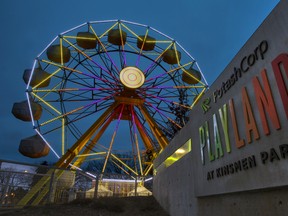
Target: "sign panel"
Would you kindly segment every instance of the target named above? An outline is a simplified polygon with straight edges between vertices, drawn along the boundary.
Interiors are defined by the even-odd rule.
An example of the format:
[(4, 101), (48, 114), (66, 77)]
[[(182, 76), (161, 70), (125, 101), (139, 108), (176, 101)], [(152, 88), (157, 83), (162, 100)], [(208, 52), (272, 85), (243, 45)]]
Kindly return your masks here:
[(275, 11), (268, 17), (235, 57), (202, 98), (197, 106), (192, 110), (190, 118), (192, 122), (184, 129), (192, 136), (193, 150), (195, 190), (197, 196), (203, 196), (274, 187), (288, 185), (288, 54), (288, 31), (287, 27), (288, 17), (285, 8)]

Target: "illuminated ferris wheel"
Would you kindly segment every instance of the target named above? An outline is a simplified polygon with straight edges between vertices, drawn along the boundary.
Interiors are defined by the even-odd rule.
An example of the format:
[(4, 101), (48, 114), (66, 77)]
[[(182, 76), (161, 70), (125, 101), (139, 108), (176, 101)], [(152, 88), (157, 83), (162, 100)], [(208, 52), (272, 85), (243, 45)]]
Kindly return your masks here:
[[(149, 26), (122, 20), (109, 20), (107, 21), (96, 21), (85, 23), (62, 33), (53, 39), (51, 43), (36, 57), (31, 70), (26, 70), (23, 77), (27, 85), (27, 102), (22, 102), (22, 108), (13, 107), (13, 114), (23, 120), (32, 122), (37, 135), (22, 140), (19, 149), (22, 154), (31, 157), (39, 157), (46, 156), (49, 152), (59, 158), (56, 166), (64, 168), (73, 167), (80, 167), (83, 162), (90, 160), (98, 160), (103, 164), (101, 172), (104, 173), (108, 163), (112, 163), (129, 175), (147, 175), (151, 170), (153, 160), (188, 120), (188, 113), (207, 88), (207, 83), (195, 59), (174, 39)], [(16, 112), (24, 107), (29, 108), (29, 117)], [(37, 146), (31, 152), (32, 145)]]

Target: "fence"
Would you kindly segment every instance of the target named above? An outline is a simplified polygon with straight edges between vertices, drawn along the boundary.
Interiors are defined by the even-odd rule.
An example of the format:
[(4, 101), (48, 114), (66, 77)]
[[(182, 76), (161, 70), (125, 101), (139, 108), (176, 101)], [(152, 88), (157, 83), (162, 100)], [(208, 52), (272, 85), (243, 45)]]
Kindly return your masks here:
[(147, 196), (152, 195), (152, 183), (151, 178), (145, 178), (129, 179), (127, 175), (117, 175), (119, 174), (109, 175), (105, 174), (99, 175), (78, 170), (69, 170), (59, 169), (54, 167), (34, 165), (0, 160), (0, 208), (15, 207), (22, 207), (28, 205), (41, 205), (49, 203), (58, 203), (56, 204), (66, 203), (76, 199), (95, 198), (105, 196), (123, 197), (128, 196)]

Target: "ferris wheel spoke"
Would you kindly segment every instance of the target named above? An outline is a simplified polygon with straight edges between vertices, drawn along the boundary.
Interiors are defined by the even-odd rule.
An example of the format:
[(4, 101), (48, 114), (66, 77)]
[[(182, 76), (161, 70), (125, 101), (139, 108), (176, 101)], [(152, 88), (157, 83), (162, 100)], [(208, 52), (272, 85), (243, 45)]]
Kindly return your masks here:
[(136, 124), (135, 119), (134, 108), (131, 104), (132, 123), (133, 131), (135, 142), (136, 148), (138, 159), (139, 166), (140, 168), (140, 172), (142, 176), (143, 174), (143, 172), (141, 159), (141, 155), (139, 147), (138, 138), (136, 131)]
[(76, 122), (82, 118), (83, 118), (86, 116), (82, 116), (81, 118), (72, 120), (69, 120), (69, 117), (67, 116), (64, 118), (66, 119), (66, 123), (65, 123), (70, 130), (71, 130), (71, 134), (77, 139), (79, 139), (80, 138), (82, 134), (80, 130), (79, 130), (75, 124), (75, 122)]
[(173, 68), (164, 73), (162, 73), (153, 77), (151, 77), (144, 82), (147, 83), (148, 83), (156, 79), (167, 76), (167, 74), (170, 74), (175, 72), (176, 71), (185, 69), (185, 67), (187, 67), (193, 64), (193, 62), (189, 62), (183, 65), (178, 65), (178, 67)]
[[(146, 72), (145, 75), (147, 78), (151, 76), (150, 75), (154, 72), (153, 71), (158, 68), (162, 60), (161, 58), (157, 63), (157, 64), (152, 65)], [(166, 72), (166, 69), (165, 70)]]
[[(65, 123), (68, 125), (71, 123), (73, 123), (89, 116), (95, 113), (96, 111), (95, 109), (91, 110), (91, 107), (87, 107), (86, 109), (81, 110), (81, 112), (76, 112), (70, 115), (70, 118), (67, 117), (69, 116), (65, 116), (65, 118), (70, 119)], [(104, 107), (102, 108), (104, 109), (108, 107), (108, 106)], [(111, 101), (110, 106), (112, 103)]]
[(112, 27), (111, 27), (99, 37), (98, 36), (96, 32), (92, 26), (90, 25), (89, 27), (93, 33), (96, 37), (97, 41), (101, 46), (101, 47), (104, 51), (115, 68), (118, 73), (120, 73), (120, 71), (115, 63), (107, 51), (107, 50), (104, 44), (102, 43), (101, 38), (105, 35), (118, 24), (116, 22), (113, 26), (112, 24)]
[(181, 128), (183, 128), (168, 116), (165, 114), (158, 108), (148, 101), (146, 99), (145, 102), (146, 102), (148, 106), (152, 107), (155, 111), (157, 113), (160, 115), (162, 115), (169, 121), (176, 125), (177, 127)]
[[(105, 147), (98, 142), (101, 137), (108, 127), (113, 119), (115, 115), (115, 112), (113, 112), (105, 119), (101, 128), (100, 129), (93, 138), (89, 140), (90, 141), (86, 143), (84, 151), (81, 152), (81, 156), (80, 158), (78, 157), (76, 161), (74, 163), (75, 166), (79, 166), (83, 163), (87, 156), (98, 155), (105, 155), (107, 150)], [(100, 151), (95, 151), (96, 145), (99, 150)], [(104, 153), (103, 151), (104, 148)], [(92, 152), (94, 153), (89, 153)]]
[(190, 110), (192, 108), (189, 106), (187, 106), (183, 104), (181, 104), (177, 102), (170, 100), (167, 99), (162, 97), (151, 95), (153, 94), (148, 94), (144, 92), (145, 95), (149, 97), (156, 98), (154, 99), (159, 99), (161, 101), (165, 102), (169, 104), (174, 104), (178, 106), (180, 106), (186, 109)]
[(122, 50), (119, 52), (120, 56), (120, 60), (122, 68), (120, 69), (122, 69), (127, 65), (127, 61), (125, 49), (123, 38), (123, 36), (122, 32), (123, 32), (120, 22), (119, 25), (117, 26), (119, 26), (121, 41), (121, 46)]
[(158, 78), (153, 81), (153, 83), (149, 83), (151, 84), (146, 87), (149, 87), (160, 86), (164, 84), (174, 85), (177, 83), (173, 82), (172, 84), (170, 79), (172, 78), (166, 77), (161, 77), (163, 78)]
[(171, 134), (171, 129), (170, 131), (167, 127), (167, 121), (170, 121), (165, 118), (166, 117), (160, 116), (161, 120), (157, 119), (155, 119), (155, 122), (159, 125), (160, 129), (164, 132), (165, 135), (169, 134), (170, 137)]
[[(98, 76), (98, 81), (102, 81), (103, 83), (107, 84), (112, 87), (113, 86), (117, 85), (119, 82), (119, 80), (115, 80), (114, 76), (107, 76), (104, 70), (104, 74), (102, 68), (96, 68), (101, 71), (95, 71), (95, 67), (92, 66), (90, 62), (87, 61), (88, 66), (84, 64), (82, 63), (81, 65), (92, 74), (94, 74), (97, 78)], [(114, 71), (109, 69), (109, 66), (106, 65), (104, 61), (102, 61), (106, 68), (111, 72), (113, 72)], [(99, 54), (99, 57), (103, 60), (101, 56), (101, 54)]]
[[(91, 57), (84, 52), (82, 51), (69, 41), (67, 39), (63, 38), (68, 44), (74, 48), (77, 52), (82, 54), (82, 55), (88, 59), (93, 63), (99, 67), (104, 71), (112, 76), (114, 75), (112, 74), (111, 74), (109, 70), (106, 69), (93, 60)], [(117, 78), (115, 77), (113, 78), (117, 80)]]
[(82, 66), (92, 74), (97, 77), (99, 77), (99, 69), (101, 72), (102, 68), (99, 68), (99, 67), (92, 64), (91, 63), (89, 60), (88, 62), (86, 58), (85, 60), (79, 61), (78, 60), (79, 65), (81, 65)]
[(178, 91), (174, 91), (171, 89), (160, 89), (160, 91), (155, 91), (152, 89), (148, 91), (146, 91), (149, 95), (149, 93), (154, 95), (155, 96), (159, 96), (165, 98), (169, 98), (179, 101), (179, 100), (182, 96), (181, 92), (177, 90)]
[[(107, 80), (104, 80), (97, 76), (84, 73), (81, 71), (68, 67), (64, 65), (61, 65), (51, 61), (49, 61), (42, 59), (41, 61), (48, 64), (53, 65), (57, 67), (61, 70), (61, 69), (63, 70), (64, 69), (70, 71), (74, 73), (80, 74), (88, 78), (90, 78), (102, 81), (103, 82), (108, 82), (114, 85), (117, 85), (117, 83), (114, 83)], [(101, 66), (100, 68), (103, 70), (103, 69)], [(51, 78), (53, 75), (52, 73), (52, 75)]]
[(114, 67), (114, 63), (110, 61), (110, 60), (107, 56), (102, 53), (99, 54), (99, 58), (100, 58), (102, 62), (105, 66), (110, 72), (111, 74), (112, 72), (113, 76), (108, 76), (109, 74), (105, 75), (107, 74), (102, 73), (100, 74), (108, 80), (108, 78), (113, 80), (114, 82), (119, 83), (119, 79), (114, 79), (119, 76), (117, 75), (120, 74), (116, 71), (115, 71)]
[[(111, 165), (119, 172), (129, 174), (134, 178), (138, 175), (148, 175), (152, 168), (152, 161), (144, 161), (144, 149), (149, 149), (153, 151), (153, 159), (161, 149), (165, 148), (180, 128), (187, 124), (189, 111), (204, 93), (207, 86), (206, 81), (195, 59), (174, 39), (147, 25), (136, 24), (122, 20), (111, 20), (100, 22), (89, 22), (62, 33), (51, 42), (37, 57), (33, 65), (26, 88), (26, 94), (33, 126), (44, 138), (56, 144), (55, 148), (60, 154), (62, 145), (62, 156), (56, 165), (65, 168), (71, 163), (76, 167), (89, 160), (101, 160), (100, 172), (108, 171)], [(43, 113), (39, 119), (34, 118), (31, 107), (38, 104)], [(128, 133), (124, 138), (128, 145), (123, 145), (117, 138), (123, 138), (122, 130)], [(121, 78), (126, 71), (126, 80)], [(107, 132), (109, 138), (101, 136)], [(130, 67), (124, 72), (124, 67)], [(120, 125), (124, 120), (126, 124)]]
[[(132, 178), (133, 179), (135, 179), (131, 174), (120, 165), (112, 159), (113, 160), (111, 160), (114, 165), (116, 166), (126, 174)], [(132, 167), (131, 169), (133, 170)]]
[[(114, 159), (119, 162), (119, 163), (125, 167), (137, 176), (138, 176), (138, 173), (136, 171), (126, 164), (119, 158), (114, 154), (111, 154), (111, 155), (113, 158)], [(103, 171), (102, 172), (103, 174)]]
[(153, 109), (154, 107), (154, 109), (159, 115), (164, 117), (169, 121), (175, 125), (180, 129), (183, 127), (177, 123), (177, 122), (172, 119), (162, 111), (161, 110), (150, 103), (148, 103)]
[(175, 86), (176, 85), (172, 86), (156, 86), (146, 87), (142, 89), (144, 90), (159, 89), (188, 89), (201, 88), (202, 90), (203, 86), (187, 85), (188, 86), (183, 85), (179, 85)]
[(107, 96), (98, 100), (94, 101), (93, 102), (86, 105), (72, 110), (56, 117), (47, 121), (42, 123), (41, 126), (43, 126), (56, 120), (60, 119), (64, 117), (72, 114), (79, 111), (79, 110), (86, 109), (84, 108), (92, 106), (104, 100), (108, 100), (106, 99), (113, 97), (118, 93), (115, 93), (109, 96)]
[(137, 110), (135, 109), (134, 117), (136, 125), (136, 126), (141, 137), (143, 142), (146, 149), (153, 149), (156, 151), (160, 150), (159, 149), (159, 145), (154, 142), (152, 138), (153, 137), (152, 133), (153, 134), (149, 127), (147, 127), (146, 120), (145, 118), (139, 109)]
[(122, 69), (126, 67), (127, 63), (125, 55), (125, 52), (121, 50), (119, 50), (119, 58), (120, 64)]
[(118, 117), (116, 125), (111, 139), (109, 147), (105, 160), (102, 171), (103, 174), (105, 170), (107, 165), (108, 159), (110, 158), (111, 154), (111, 152), (114, 141), (116, 135), (119, 127), (120, 122), (123, 112), (125, 106), (126, 105), (122, 104), (120, 114), (119, 112), (119, 117)]
[[(142, 45), (139, 52), (135, 66), (138, 67), (139, 62), (142, 55), (143, 50), (145, 42), (147, 38), (149, 30), (147, 28), (144, 36)], [(138, 35), (137, 37), (139, 37)]]
[(72, 92), (77, 91), (75, 92), (80, 91), (115, 91), (121, 89), (119, 88), (108, 88), (102, 87), (104, 88), (68, 88), (52, 89), (37, 89), (33, 90), (34, 93), (47, 92)]
[[(136, 40), (136, 38), (142, 41), (146, 42), (146, 41), (148, 34), (149, 30), (148, 29), (150, 28), (147, 28), (143, 39), (140, 37), (132, 30), (126, 25), (122, 22), (121, 21), (121, 26), (122, 26), (130, 32), (135, 38)], [(137, 59), (135, 65), (135, 67), (138, 67), (140, 60), (140, 58), (142, 55), (143, 50), (144, 46), (145, 43), (142, 43), (142, 44), (139, 51), (138, 50), (136, 51), (138, 54)], [(130, 46), (132, 50), (133, 49), (134, 51), (134, 47)], [(124, 63), (128, 64), (126, 62)], [(124, 46), (123, 49), (124, 51)], [(124, 59), (126, 60), (126, 58)]]
[(155, 60), (154, 58), (154, 60), (144, 71), (143, 70), (144, 74), (148, 71), (156, 64), (157, 66), (157, 62), (159, 59), (160, 61), (166, 51), (170, 48), (171, 48), (171, 47), (173, 44), (173, 42), (171, 42), (170, 45), (168, 45), (166, 49), (162, 51), (162, 54), (161, 52)]

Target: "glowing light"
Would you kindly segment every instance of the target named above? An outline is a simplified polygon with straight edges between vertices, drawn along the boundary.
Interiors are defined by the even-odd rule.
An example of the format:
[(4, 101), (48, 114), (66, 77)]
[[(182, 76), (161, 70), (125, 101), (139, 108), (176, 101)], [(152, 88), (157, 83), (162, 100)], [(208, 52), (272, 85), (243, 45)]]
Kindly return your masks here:
[(170, 43), (172, 43), (157, 57), (148, 67), (148, 68), (144, 70), (145, 74), (148, 70), (149, 72), (149, 69), (153, 67), (156, 63), (164, 54), (173, 44), (172, 40)]
[(33, 64), (33, 65), (29, 79), (26, 87), (26, 90), (28, 90), (33, 76), (35, 67), (36, 65), (36, 59)]
[(64, 32), (61, 33), (61, 35), (63, 35), (77, 29), (85, 25), (86, 25), (86, 23), (82, 23), (84, 24), (81, 24)]
[(147, 25), (141, 24), (138, 23), (125, 20), (121, 20), (121, 22), (126, 23), (132, 24), (144, 27), (149, 27)]
[(168, 38), (173, 41), (174, 39), (163, 33), (159, 31), (152, 27), (150, 27), (152, 30), (158, 33), (167, 38)]
[[(173, 69), (171, 69), (171, 70), (161, 74), (154, 77), (152, 77), (146, 80), (146, 83), (156, 79), (164, 76), (175, 71), (180, 70), (178, 69), (183, 69), (183, 68), (188, 66), (194, 63), (192, 62), (188, 62), (190, 63), (187, 63), (183, 65), (181, 65)], [(145, 70), (147, 72), (149, 68)], [(167, 50), (166, 48), (165, 52)]]
[(61, 61), (61, 65), (64, 65), (63, 60), (63, 49), (62, 42), (62, 38), (60, 38), (60, 51)]
[(90, 21), (89, 23), (93, 24), (102, 23), (115, 22), (119, 21), (115, 19), (113, 20), (109, 20), (95, 21)]
[(145, 182), (152, 180), (153, 180), (153, 177), (151, 177), (147, 179), (146, 178)]
[(121, 69), (120, 76), (120, 80), (123, 85), (127, 87), (132, 89), (136, 89), (142, 86), (145, 81), (145, 77), (141, 70), (135, 67), (127, 67), (122, 70)]
[(65, 118), (62, 118), (62, 155), (66, 154), (65, 153)]
[(166, 158), (167, 159), (156, 168), (155, 169), (154, 175), (156, 175), (158, 172), (163, 170), (167, 168), (179, 160), (188, 153), (190, 152), (192, 147), (191, 148), (192, 142), (190, 138), (186, 143), (176, 150), (173, 154)]
[(77, 155), (77, 157), (85, 157), (90, 156), (99, 155), (106, 154), (106, 152), (96, 152), (98, 153), (93, 153), (85, 154)]
[(119, 182), (134, 183), (135, 181), (136, 180), (132, 180), (118, 179), (102, 179), (102, 182)]
[(136, 37), (138, 37), (138, 35), (128, 27), (122, 23), (120, 24), (125, 28), (132, 34)]
[(177, 149), (175, 153), (178, 154), (182, 154), (186, 152), (185, 149), (179, 148), (178, 151)]
[(55, 42), (53, 41), (57, 41), (55, 40), (59, 37), (57, 36), (47, 45), (37, 57), (38, 59), (51, 45)]
[(60, 157), (57, 153), (52, 147), (46, 140), (40, 132), (36, 129), (35, 130), (36, 132), (43, 140), (50, 149), (59, 160)]

